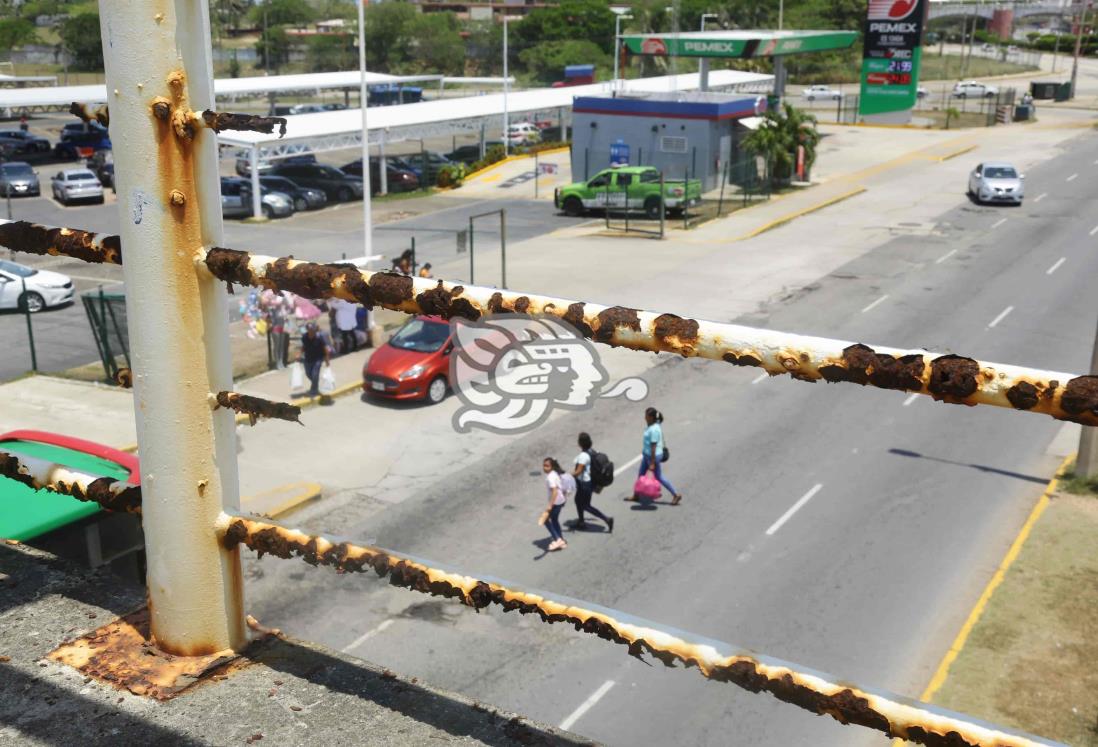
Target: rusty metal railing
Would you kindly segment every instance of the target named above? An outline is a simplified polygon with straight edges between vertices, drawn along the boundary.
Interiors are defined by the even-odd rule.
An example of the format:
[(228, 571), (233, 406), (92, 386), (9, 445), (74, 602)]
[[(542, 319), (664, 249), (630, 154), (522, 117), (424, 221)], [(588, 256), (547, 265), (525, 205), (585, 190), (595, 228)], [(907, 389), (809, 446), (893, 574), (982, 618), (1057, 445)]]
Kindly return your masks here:
[[(128, 146), (115, 152), (122, 236), (105, 236), (20, 222), (0, 226), (0, 244), (17, 251), (123, 265), (128, 303), (142, 476), (141, 487), (88, 476), (16, 453), (0, 453), (0, 477), (98, 502), (110, 510), (141, 511), (146, 537), (151, 628), (157, 646), (183, 656), (245, 646), (246, 641), (238, 547), (349, 571), (373, 571), (395, 585), (460, 601), (477, 609), (492, 606), (566, 624), (627, 647), (628, 653), (696, 667), (705, 677), (774, 696), (812, 712), (930, 745), (1029, 745), (1050, 743), (881, 691), (837, 681), (834, 677), (584, 602), (472, 575), (379, 548), (306, 534), (238, 513), (238, 484), (232, 410), (251, 419), (268, 416), (297, 421), (297, 409), (231, 393), (225, 283), (288, 290), (313, 298), (340, 297), (369, 306), (471, 319), (493, 314), (526, 313), (559, 316), (600, 344), (726, 361), (806, 381), (846, 382), (921, 393), (952, 404), (1007, 406), (1091, 425), (1098, 424), (1098, 378), (982, 362), (961, 356), (899, 350), (683, 318), (675, 315), (358, 270), (352, 265), (311, 263), (222, 249), (216, 145), (212, 131), (229, 126), (274, 128), (277, 120), (214, 113), (206, 0), (183, 0), (152, 14), (140, 0), (100, 0), (112, 136)], [(75, 106), (78, 116), (109, 121), (106, 108), (94, 112)], [(123, 263), (122, 245), (139, 247)]]

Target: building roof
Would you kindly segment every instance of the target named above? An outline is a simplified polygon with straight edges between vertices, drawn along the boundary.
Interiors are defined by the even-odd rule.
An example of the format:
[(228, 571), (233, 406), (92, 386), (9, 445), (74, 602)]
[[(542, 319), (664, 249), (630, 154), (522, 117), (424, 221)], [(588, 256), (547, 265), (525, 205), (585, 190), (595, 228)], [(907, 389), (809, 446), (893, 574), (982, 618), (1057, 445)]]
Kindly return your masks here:
[(621, 38), (625, 47), (630, 53), (639, 55), (720, 58), (755, 58), (851, 48), (859, 36), (856, 31), (834, 30), (719, 30), (674, 33), (623, 34)]
[[(478, 96), (440, 99), (403, 105), (372, 107), (367, 111), (371, 142), (390, 142), (449, 134), (454, 132), (479, 130), (482, 123), (503, 116), (504, 96), (500, 92)], [(299, 115), (289, 118), (286, 137), (253, 132), (224, 132), (219, 135), (219, 144), (243, 147), (261, 146), (263, 158), (352, 147), (360, 142), (361, 114), (359, 108), (339, 111)], [(587, 85), (519, 91), (508, 94), (507, 103), (512, 123), (524, 114), (572, 107), (573, 99), (584, 96), (606, 96), (611, 94), (610, 82)], [(691, 74), (621, 81), (622, 92), (672, 93), (698, 88), (698, 74)], [(709, 72), (709, 86), (714, 88), (763, 90), (771, 85), (774, 76), (740, 71), (717, 70)]]

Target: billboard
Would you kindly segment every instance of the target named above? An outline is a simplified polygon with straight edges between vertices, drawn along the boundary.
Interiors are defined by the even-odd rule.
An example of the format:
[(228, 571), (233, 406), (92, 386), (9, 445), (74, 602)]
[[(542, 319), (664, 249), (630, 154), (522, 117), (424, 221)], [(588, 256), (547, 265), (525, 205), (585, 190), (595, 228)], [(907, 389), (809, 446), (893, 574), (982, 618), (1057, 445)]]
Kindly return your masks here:
[(921, 56), (921, 48), (929, 7), (929, 0), (868, 0), (867, 14), (864, 29), (864, 45), (861, 81), (859, 112), (863, 116), (907, 111), (914, 107), (917, 99), (917, 87)]
[(623, 47), (631, 54), (638, 55), (707, 58), (755, 58), (850, 48), (855, 43), (857, 35), (852, 31), (778, 31), (734, 31), (690, 32), (678, 34), (630, 34), (622, 36)]

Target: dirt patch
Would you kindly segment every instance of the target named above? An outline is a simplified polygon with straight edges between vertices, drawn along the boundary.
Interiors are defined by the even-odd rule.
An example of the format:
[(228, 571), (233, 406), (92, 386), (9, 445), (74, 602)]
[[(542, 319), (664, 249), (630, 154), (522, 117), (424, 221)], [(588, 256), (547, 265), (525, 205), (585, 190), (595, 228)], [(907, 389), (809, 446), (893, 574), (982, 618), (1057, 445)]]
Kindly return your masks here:
[(1017, 558), (989, 602), (934, 701), (945, 707), (1073, 745), (1098, 746), (1098, 498), (1056, 493)]

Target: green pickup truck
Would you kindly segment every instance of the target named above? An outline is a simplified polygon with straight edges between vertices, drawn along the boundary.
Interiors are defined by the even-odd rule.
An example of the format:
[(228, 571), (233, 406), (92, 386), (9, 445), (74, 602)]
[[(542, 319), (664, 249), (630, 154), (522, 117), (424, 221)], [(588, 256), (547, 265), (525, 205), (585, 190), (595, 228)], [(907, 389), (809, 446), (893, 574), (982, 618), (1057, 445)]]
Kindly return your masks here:
[[(609, 168), (600, 172), (586, 182), (579, 182), (554, 190), (554, 205), (569, 216), (578, 216), (591, 209), (641, 209), (649, 218), (660, 218), (660, 171), (647, 165)], [(681, 211), (684, 207), (700, 203), (701, 191), (700, 180), (664, 180), (664, 203), (666, 210), (673, 212)]]

